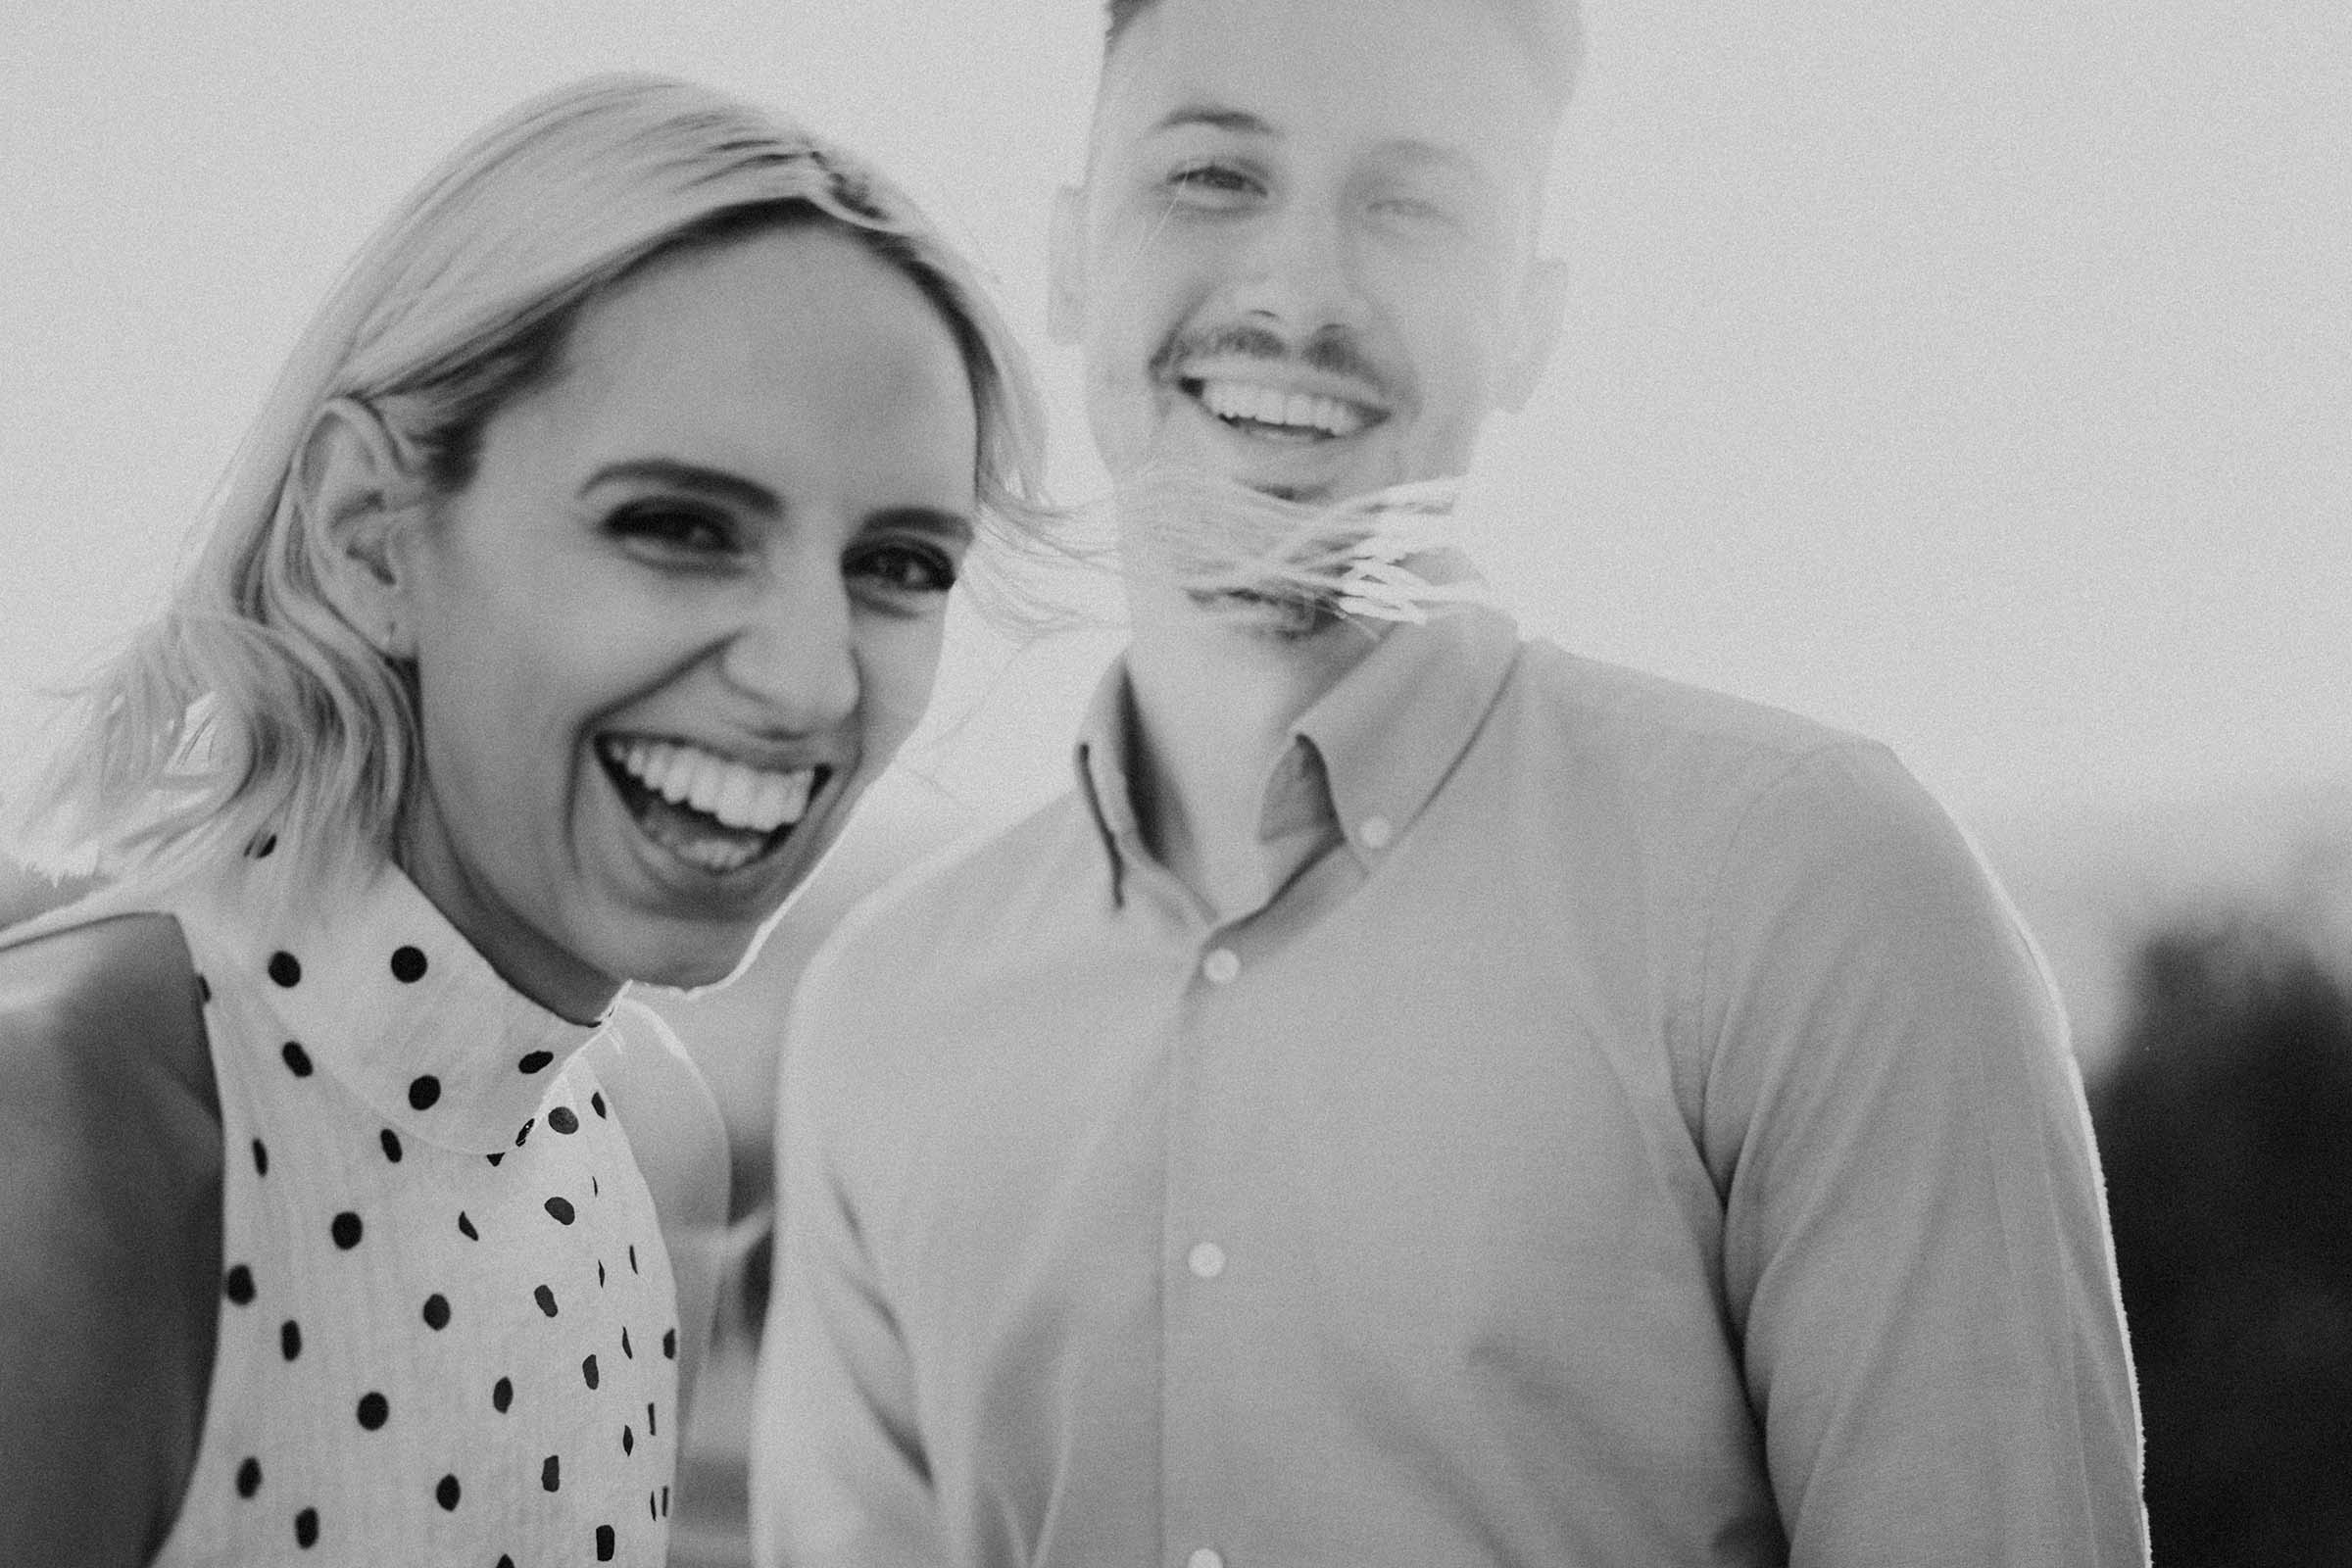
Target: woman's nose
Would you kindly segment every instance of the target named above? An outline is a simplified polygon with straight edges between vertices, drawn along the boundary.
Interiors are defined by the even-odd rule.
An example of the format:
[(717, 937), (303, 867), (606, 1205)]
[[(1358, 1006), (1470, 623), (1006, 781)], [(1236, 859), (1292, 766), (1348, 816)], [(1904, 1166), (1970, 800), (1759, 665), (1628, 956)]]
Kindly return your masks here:
[(791, 564), (770, 574), (720, 651), (719, 668), (730, 684), (760, 702), (775, 725), (798, 732), (839, 725), (855, 711), (858, 701), (859, 681), (853, 641), (854, 610), (838, 569), (830, 563)]

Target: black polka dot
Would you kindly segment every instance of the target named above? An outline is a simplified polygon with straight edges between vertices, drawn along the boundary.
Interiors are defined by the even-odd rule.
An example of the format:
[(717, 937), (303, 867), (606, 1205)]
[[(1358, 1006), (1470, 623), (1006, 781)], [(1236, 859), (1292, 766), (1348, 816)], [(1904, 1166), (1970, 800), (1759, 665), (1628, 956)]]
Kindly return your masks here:
[(512, 1379), (502, 1376), (493, 1387), (492, 1399), (494, 1409), (499, 1413), (506, 1413), (512, 1404), (514, 1394)]
[(570, 1135), (577, 1132), (579, 1124), (575, 1113), (567, 1107), (559, 1105), (551, 1109), (548, 1116), (548, 1126), (558, 1134)]
[(478, 1241), (480, 1236), (466, 1211), (461, 1211), (458, 1220), (458, 1230), (469, 1240)]
[(676, 1329), (672, 1327), (665, 1331), (662, 1342), (664, 1357), (675, 1360), (676, 1355)]
[(546, 1068), (552, 1061), (552, 1054), (546, 1051), (534, 1051), (520, 1057), (516, 1063), (518, 1071), (526, 1075), (536, 1074)]
[(600, 1092), (592, 1092), (591, 1099), (592, 1108), (599, 1117), (603, 1118), (607, 1116), (607, 1110), (604, 1099)]
[(601, 1258), (597, 1264), (600, 1289), (605, 1287), (607, 1282), (606, 1267)]
[(649, 1401), (647, 1407), (647, 1421), (649, 1438), (658, 1436), (658, 1416), (656, 1403)]
[(455, 1511), (461, 1500), (462, 1488), (457, 1478), (451, 1474), (445, 1474), (436, 1486), (434, 1494), (437, 1502), (446, 1511)]
[(395, 978), (404, 984), (413, 983), (422, 978), (428, 967), (426, 956), (416, 946), (404, 945), (393, 953), (390, 959), (390, 969)]
[(632, 1273), (635, 1274), (639, 1272), (636, 1250), (632, 1243), (627, 1248), (627, 1253)]
[(213, 1000), (213, 993), (208, 979), (203, 974), (197, 973), (196, 978), (202, 1004), (209, 1004)]
[(661, 1489), (662, 1500), (662, 1512), (663, 1517), (667, 1517), (669, 1513), (670, 1499), (670, 1488), (668, 1484), (664, 1484)]
[(558, 1305), (554, 1294), (548, 1285), (542, 1284), (534, 1288), (534, 1298), (544, 1314), (552, 1318), (558, 1315)]
[(597, 1177), (592, 1173), (591, 1180), (592, 1196), (601, 1196), (601, 1186)]
[(413, 1108), (419, 1111), (429, 1109), (440, 1099), (441, 1087), (437, 1078), (430, 1074), (420, 1075), (412, 1081), (408, 1089), (408, 1100)]
[(272, 854), (277, 844), (277, 839), (273, 831), (263, 835), (249, 846), (247, 853), (253, 858), (267, 858)]
[(521, 1125), (516, 1134), (514, 1140), (515, 1147), (520, 1147), (524, 1145), (535, 1123), (535, 1118), (526, 1118), (525, 1122)]
[(248, 1456), (239, 1464), (235, 1478), (235, 1485), (238, 1495), (244, 1498), (251, 1498), (257, 1494), (262, 1482), (262, 1470), (257, 1457)]
[(281, 1048), (281, 1057), (292, 1074), (298, 1078), (310, 1076), (314, 1070), (310, 1055), (298, 1042), (289, 1041)]
[(658, 1522), (660, 1517), (659, 1510), (659, 1493), (649, 1492), (648, 1497), (649, 1511), (649, 1518)]
[(624, 1454), (633, 1454), (634, 1441), (633, 1433), (630, 1427), (624, 1424), (621, 1435), (621, 1445)]
[(625, 1357), (633, 1358), (633, 1350), (628, 1331), (625, 1325), (621, 1328), (620, 1342)]
[(292, 954), (281, 951), (272, 954), (268, 963), (268, 972), (271, 980), (282, 988), (293, 988), (299, 983), (302, 973), (301, 963)]
[(250, 1268), (242, 1262), (229, 1268), (223, 1278), (223, 1294), (231, 1302), (240, 1306), (250, 1304), (256, 1297), (256, 1288)]
[(316, 1544), (319, 1532), (319, 1522), (317, 1508), (305, 1508), (296, 1514), (294, 1523), (296, 1540), (299, 1547), (307, 1550)]
[(335, 1214), (330, 1225), (330, 1234), (335, 1244), (339, 1249), (347, 1250), (357, 1246), (362, 1238), (363, 1228), (361, 1217), (355, 1212), (347, 1210)]
[(451, 1309), (447, 1298), (440, 1294), (436, 1293), (427, 1298), (422, 1308), (422, 1319), (428, 1327), (436, 1332), (445, 1329), (451, 1318)]
[(485, 1156), (489, 1164), (494, 1167), (500, 1164), (504, 1156), (503, 1152), (490, 1153)]
[(574, 1222), (575, 1211), (571, 1203), (562, 1196), (548, 1198), (544, 1205), (547, 1212), (560, 1223), (568, 1226)]
[(598, 1561), (612, 1561), (615, 1546), (614, 1529), (609, 1524), (598, 1526), (595, 1533), (596, 1555)]
[(597, 1357), (592, 1353), (583, 1359), (581, 1366), (582, 1376), (587, 1387), (592, 1390), (599, 1387), (600, 1375)]
[(395, 1131), (389, 1127), (381, 1130), (379, 1139), (383, 1152), (388, 1161), (396, 1163), (403, 1158), (403, 1147)]
[(280, 1336), (281, 1353), (284, 1359), (290, 1362), (299, 1358), (304, 1341), (297, 1320), (289, 1319), (281, 1323)]
[(359, 1425), (365, 1430), (377, 1431), (387, 1423), (389, 1411), (387, 1398), (379, 1392), (368, 1392), (357, 1403), (356, 1414)]
[(545, 1458), (541, 1472), (541, 1485), (546, 1492), (553, 1493), (560, 1491), (560, 1456), (552, 1454)]
[(269, 1167), (269, 1155), (267, 1148), (263, 1141), (257, 1138), (252, 1141), (252, 1156), (257, 1176), (267, 1176)]

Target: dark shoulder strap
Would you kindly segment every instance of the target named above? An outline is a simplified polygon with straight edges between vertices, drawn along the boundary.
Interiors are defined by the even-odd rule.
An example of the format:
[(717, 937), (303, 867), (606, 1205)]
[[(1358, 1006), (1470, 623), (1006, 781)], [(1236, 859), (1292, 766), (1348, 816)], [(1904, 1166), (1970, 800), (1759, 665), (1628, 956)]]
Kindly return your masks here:
[(163, 1543), (193, 1468), (211, 1371), (220, 1290), (221, 1130), (198, 978), (176, 920), (147, 912), (94, 920), (0, 945), (0, 1380), (9, 1388), (0, 1422), (0, 1562), (85, 1563), (143, 1562)]

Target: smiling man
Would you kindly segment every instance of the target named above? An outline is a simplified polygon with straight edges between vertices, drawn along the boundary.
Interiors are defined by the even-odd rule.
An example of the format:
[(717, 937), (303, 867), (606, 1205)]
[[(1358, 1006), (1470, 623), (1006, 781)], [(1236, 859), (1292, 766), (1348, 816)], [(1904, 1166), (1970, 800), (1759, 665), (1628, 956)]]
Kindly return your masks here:
[(1543, 368), (1561, 303), (1557, 270), (1536, 248), (1545, 155), (1576, 61), (1573, 20), (1545, 0), (1115, 0), (1085, 181), (1055, 208), (1054, 329), (1084, 352), (1089, 422), (1123, 495), (1133, 637), (1085, 721), (1068, 795), (858, 916), (813, 969), (791, 1028), (783, 1111), (784, 1226), (754, 1482), (760, 1549), (789, 1565), (2107, 1564), (2144, 1561), (2134, 1398), (2088, 1124), (2056, 1004), (2015, 917), (1954, 828), (1883, 747), (1782, 713), (1572, 657), (1434, 590), (1466, 570), (1442, 549), (1412, 557), (1403, 612), (1367, 618), (1337, 588), (1198, 570), (1166, 543), (1459, 476), (1488, 416), (1523, 401)]

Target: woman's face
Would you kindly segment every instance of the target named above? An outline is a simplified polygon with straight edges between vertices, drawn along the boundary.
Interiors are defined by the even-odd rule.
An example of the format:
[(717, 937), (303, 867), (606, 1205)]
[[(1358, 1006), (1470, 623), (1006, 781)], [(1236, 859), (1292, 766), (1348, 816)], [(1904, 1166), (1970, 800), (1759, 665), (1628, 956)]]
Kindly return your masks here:
[(418, 677), (423, 773), (402, 858), (410, 875), (511, 983), (560, 1013), (592, 1018), (626, 978), (685, 986), (720, 979), (836, 834), (849, 808), (917, 722), (936, 668), (948, 592), (973, 536), (977, 425), (967, 374), (943, 318), (909, 278), (836, 227), (813, 225), (774, 230), (662, 260), (583, 310), (556, 375), (504, 406), (484, 426), (474, 478), (393, 545)]

